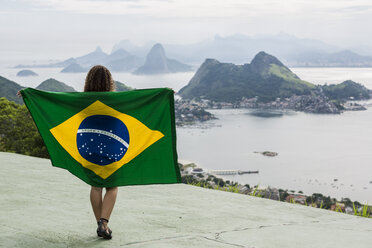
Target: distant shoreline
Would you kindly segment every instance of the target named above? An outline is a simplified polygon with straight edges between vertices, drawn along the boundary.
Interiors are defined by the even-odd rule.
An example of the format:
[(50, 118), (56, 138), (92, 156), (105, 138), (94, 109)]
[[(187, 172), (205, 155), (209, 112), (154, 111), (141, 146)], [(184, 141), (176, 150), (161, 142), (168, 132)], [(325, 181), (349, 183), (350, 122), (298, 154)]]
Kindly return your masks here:
[(249, 184), (243, 185), (212, 174), (207, 171), (205, 171), (194, 163), (187, 161), (179, 160), (179, 164), (181, 173), (182, 181), (184, 183), (207, 188), (243, 194), (280, 201), (309, 206), (355, 215), (372, 218), (372, 205), (364, 205), (357, 201), (352, 201), (348, 198), (344, 198), (338, 200), (329, 196), (325, 196), (319, 193), (314, 193), (310, 196), (305, 194), (301, 191), (297, 192), (293, 190), (286, 190), (274, 188), (269, 186), (265, 187), (261, 187), (257, 185), (252, 188)]

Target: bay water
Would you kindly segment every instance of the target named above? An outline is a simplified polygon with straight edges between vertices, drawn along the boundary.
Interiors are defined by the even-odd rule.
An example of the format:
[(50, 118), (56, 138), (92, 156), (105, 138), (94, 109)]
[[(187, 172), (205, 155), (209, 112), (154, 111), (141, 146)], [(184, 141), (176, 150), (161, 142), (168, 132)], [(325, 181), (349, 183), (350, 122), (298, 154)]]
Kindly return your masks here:
[[(219, 119), (194, 126), (177, 128), (177, 134), (178, 154), (180, 159), (194, 162), (206, 170), (226, 169), (241, 170), (259, 170), (259, 174), (249, 174), (224, 177), (231, 180), (244, 184), (268, 186), (297, 191), (302, 191), (306, 194), (318, 193), (337, 198), (345, 197), (365, 203), (372, 203), (372, 107), (365, 111), (345, 112), (339, 115), (309, 114), (298, 112), (289, 111), (270, 113), (259, 113), (255, 110), (241, 109), (209, 110)], [(372, 68), (290, 68), (302, 79), (316, 84), (337, 83), (350, 79), (363, 84), (368, 88), (372, 89)], [(0, 70), (0, 75), (27, 87), (35, 87), (43, 81), (49, 78), (54, 78), (67, 84), (79, 91), (83, 89), (84, 81), (86, 73), (76, 73), (70, 74), (60, 73), (61, 68), (37, 68), (31, 69), (40, 75), (33, 77), (17, 77), (16, 73), (20, 70), (3, 66)], [(170, 87), (177, 91), (189, 82), (195, 72), (182, 73), (148, 76), (140, 76), (127, 73), (113, 73), (114, 79), (134, 88)], [(272, 151), (279, 153), (277, 157), (267, 157), (255, 152)]]

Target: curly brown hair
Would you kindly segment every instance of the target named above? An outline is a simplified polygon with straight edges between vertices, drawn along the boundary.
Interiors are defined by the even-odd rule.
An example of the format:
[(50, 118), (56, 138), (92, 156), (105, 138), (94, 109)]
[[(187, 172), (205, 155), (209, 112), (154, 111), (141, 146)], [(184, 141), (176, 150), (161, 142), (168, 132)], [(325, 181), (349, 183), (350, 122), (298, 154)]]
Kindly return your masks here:
[(101, 65), (96, 65), (91, 68), (86, 77), (85, 81), (84, 92), (95, 91), (93, 92), (106, 91), (115, 91), (115, 85), (111, 74), (109, 70), (105, 67)]

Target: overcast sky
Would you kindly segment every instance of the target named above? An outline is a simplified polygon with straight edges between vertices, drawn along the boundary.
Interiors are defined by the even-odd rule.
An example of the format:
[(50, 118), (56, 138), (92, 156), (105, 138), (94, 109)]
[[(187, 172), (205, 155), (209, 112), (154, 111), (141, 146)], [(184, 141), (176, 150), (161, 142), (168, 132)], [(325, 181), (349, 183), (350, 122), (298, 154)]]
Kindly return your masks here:
[(126, 39), (138, 44), (151, 40), (163, 43), (177, 43), (186, 44), (212, 38), (216, 34), (226, 36), (238, 33), (247, 35), (288, 33), (301, 38), (319, 39), (325, 42), (343, 47), (356, 46), (372, 46), (372, 0), (234, 0), (76, 0), (0, 0), (0, 55), (1, 59), (11, 58), (16, 59), (64, 59), (69, 57), (82, 55), (93, 50), (98, 44), (107, 52), (111, 51), (113, 45), (121, 40)]

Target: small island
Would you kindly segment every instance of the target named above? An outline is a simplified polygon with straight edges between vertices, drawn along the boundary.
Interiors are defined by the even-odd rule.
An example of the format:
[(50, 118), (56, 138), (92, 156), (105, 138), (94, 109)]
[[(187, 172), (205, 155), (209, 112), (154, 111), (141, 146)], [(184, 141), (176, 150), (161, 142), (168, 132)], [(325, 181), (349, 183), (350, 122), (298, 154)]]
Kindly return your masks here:
[(256, 153), (261, 154), (268, 157), (273, 157), (278, 156), (278, 153), (276, 152), (269, 151), (259, 152), (255, 151), (257, 152), (253, 152)]
[(30, 70), (24, 69), (26, 70), (22, 70), (17, 73), (16, 76), (22, 77), (37, 76), (38, 76), (38, 74), (31, 70)]

